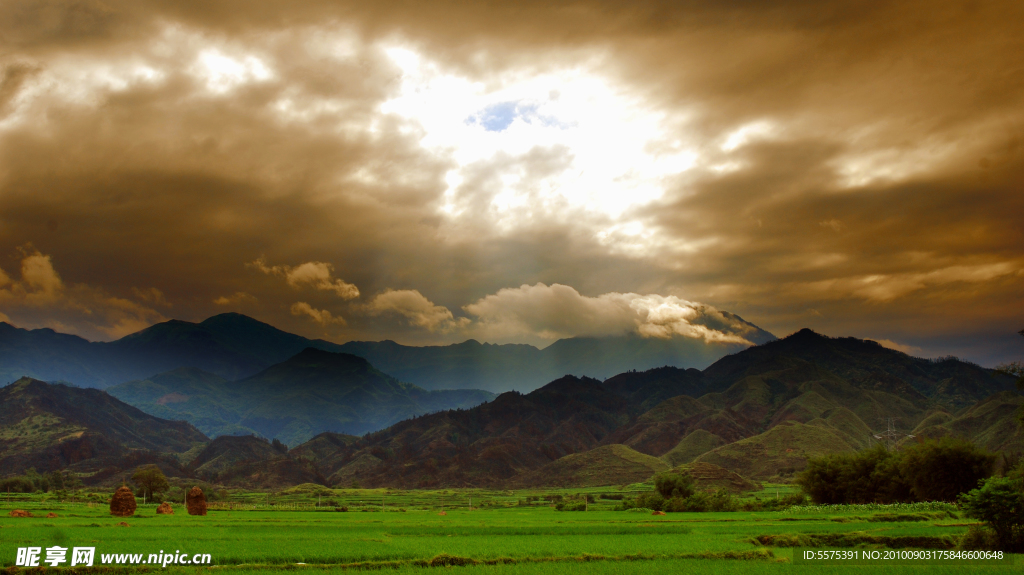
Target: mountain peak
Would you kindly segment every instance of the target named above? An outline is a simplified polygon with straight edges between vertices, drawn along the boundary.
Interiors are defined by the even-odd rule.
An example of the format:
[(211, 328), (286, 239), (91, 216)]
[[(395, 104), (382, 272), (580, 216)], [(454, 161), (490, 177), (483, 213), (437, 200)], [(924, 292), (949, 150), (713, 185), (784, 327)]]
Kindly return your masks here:
[(314, 381), (329, 382), (334, 381), (339, 377), (347, 377), (353, 374), (375, 374), (384, 380), (393, 381), (391, 377), (379, 372), (364, 358), (347, 353), (327, 351), (312, 347), (307, 347), (298, 353), (287, 359), (243, 380), (250, 386), (255, 382), (269, 382), (273, 381), (275, 385), (298, 381)]
[(246, 315), (235, 312), (227, 312), (212, 316), (203, 321), (198, 325), (209, 326), (226, 326), (230, 325), (241, 326), (251, 326), (268, 327), (276, 330), (277, 328)]

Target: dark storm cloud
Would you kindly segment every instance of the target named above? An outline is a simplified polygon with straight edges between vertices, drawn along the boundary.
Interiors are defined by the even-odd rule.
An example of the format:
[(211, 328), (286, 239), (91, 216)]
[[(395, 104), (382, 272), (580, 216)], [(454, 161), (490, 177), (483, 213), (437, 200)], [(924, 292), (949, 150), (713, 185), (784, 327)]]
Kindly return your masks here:
[[(934, 354), (958, 352), (987, 360), (1012, 359), (1012, 346), (989, 356), (965, 338), (988, 341), (1021, 328), (1024, 230), (1019, 215), (1024, 212), (1024, 45), (1014, 26), (1024, 18), (1018, 2), (542, 2), (490, 3), (414, 2), (45, 2), (16, 0), (0, 6), (0, 11), (0, 249), (0, 312), (19, 326), (49, 325), (106, 338), (166, 316), (195, 320), (232, 308), (306, 335), (335, 339), (391, 337), (414, 343), (460, 339), (485, 300), (493, 317), (533, 317), (488, 296), (519, 286), (571, 286), (581, 298), (613, 293), (658, 294), (713, 304), (781, 334), (809, 325), (826, 333), (886, 339)], [(664, 180), (665, 196), (615, 216), (576, 206), (536, 209), (552, 176), (570, 168), (577, 152), (558, 143), (493, 156), (462, 167), (465, 180), (447, 197), (446, 173), (457, 165), (452, 155), (422, 147), (423, 126), (379, 108), (402, 91), (402, 71), (385, 50), (387, 43), (408, 46), (445, 72), (488, 86), (501, 84), (509, 70), (529, 76), (587, 64), (655, 110), (699, 158), (694, 168)], [(64, 303), (47, 308), (23, 273), (26, 257), (45, 257), (63, 284)], [(289, 271), (314, 262), (331, 266), (328, 285), (355, 285), (358, 299), (246, 265), (258, 260)], [(492, 204), (511, 174), (528, 202), (499, 215)], [(636, 248), (623, 230), (601, 236), (618, 218), (640, 224), (654, 236)], [(523, 325), (573, 325), (571, 315)], [(81, 309), (118, 309), (90, 316)], [(445, 204), (464, 215), (445, 215)]]

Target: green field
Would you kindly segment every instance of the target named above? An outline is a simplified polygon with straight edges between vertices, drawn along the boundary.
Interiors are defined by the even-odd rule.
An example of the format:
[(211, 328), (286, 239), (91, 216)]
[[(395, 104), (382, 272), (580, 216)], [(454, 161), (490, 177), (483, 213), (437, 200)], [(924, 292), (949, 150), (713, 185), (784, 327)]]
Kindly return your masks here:
[[(793, 545), (814, 545), (830, 549), (949, 548), (970, 522), (939, 507), (916, 506), (892, 509), (863, 506), (840, 508), (796, 508), (780, 512), (675, 513), (657, 517), (645, 512), (612, 510), (617, 501), (599, 498), (610, 489), (503, 491), (463, 490), (435, 491), (341, 490), (307, 487), (276, 494), (236, 493), (217, 503), (206, 517), (189, 517), (179, 503), (173, 516), (155, 515), (155, 505), (140, 505), (135, 516), (125, 519), (112, 517), (103, 503), (65, 503), (36, 496), (14, 496), (3, 502), (0, 520), (0, 566), (14, 566), (18, 547), (96, 546), (96, 565), (106, 554), (152, 554), (177, 552), (210, 554), (215, 571), (247, 572), (285, 569), (323, 571), (384, 568), (421, 573), (432, 568), (454, 569), (469, 574), (544, 573), (686, 573), (859, 572), (916, 573), (1011, 572), (1014, 564), (962, 565), (793, 565)], [(586, 512), (559, 512), (544, 497), (573, 498), (585, 492), (596, 496)], [(14, 508), (31, 511), (33, 518), (14, 518), (7, 515)], [(168, 568), (180, 572), (208, 569), (178, 566)], [(124, 570), (154, 570), (149, 564)], [(759, 496), (775, 496), (775, 485)], [(49, 511), (59, 517), (44, 518)]]

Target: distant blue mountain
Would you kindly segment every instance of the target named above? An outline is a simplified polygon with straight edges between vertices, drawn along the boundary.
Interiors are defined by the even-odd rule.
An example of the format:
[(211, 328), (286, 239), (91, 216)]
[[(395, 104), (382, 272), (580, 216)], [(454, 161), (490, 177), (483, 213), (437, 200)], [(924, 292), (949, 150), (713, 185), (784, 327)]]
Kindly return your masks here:
[[(510, 390), (530, 391), (566, 373), (603, 379), (622, 372), (664, 366), (704, 368), (723, 356), (745, 349), (744, 345), (715, 343), (689, 338), (658, 339), (635, 336), (562, 339), (543, 349), (519, 344), (494, 345), (470, 340), (454, 345), (417, 347), (400, 345), (392, 341), (335, 343), (304, 338), (238, 313), (225, 313), (198, 323), (175, 320), (160, 323), (112, 342), (90, 342), (82, 338), (45, 329), (25, 330), (0, 322), (0, 385), (27, 376), (46, 381), (67, 381), (79, 386), (104, 388), (123, 382), (143, 379), (180, 368), (196, 368), (232, 381), (246, 378), (292, 357), (307, 348), (346, 353), (365, 358), (376, 368), (397, 379), (429, 390), (448, 389), (481, 389), (497, 393)], [(771, 334), (758, 328), (751, 341), (759, 344), (776, 339)]]

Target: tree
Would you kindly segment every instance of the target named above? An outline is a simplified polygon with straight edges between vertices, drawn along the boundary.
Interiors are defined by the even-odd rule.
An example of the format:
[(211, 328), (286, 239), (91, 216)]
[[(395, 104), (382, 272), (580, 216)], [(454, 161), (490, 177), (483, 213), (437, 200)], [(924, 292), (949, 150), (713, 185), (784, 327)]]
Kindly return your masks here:
[(64, 476), (62, 475), (60, 471), (55, 470), (48, 474), (47, 475), (47, 479), (51, 490), (64, 490), (65, 488)]
[(993, 473), (997, 456), (975, 446), (967, 440), (945, 437), (937, 441), (928, 441), (908, 448), (902, 455), (899, 468), (901, 473), (910, 485), (914, 495), (918, 500), (929, 501), (956, 501), (960, 495), (978, 487), (980, 480), (990, 477)]
[(914, 445), (901, 452), (889, 452), (880, 446), (855, 453), (842, 453), (809, 459), (807, 466), (796, 481), (813, 501), (820, 504), (878, 503), (891, 503), (913, 501), (955, 501), (959, 495), (977, 487), (979, 481), (992, 475), (997, 459), (996, 455), (978, 448), (966, 440), (947, 437)]
[(681, 474), (668, 472), (659, 474), (655, 477), (655, 486), (656, 490), (663, 498), (668, 499), (678, 498), (685, 499), (694, 494), (695, 490), (693, 477), (686, 473)]
[(981, 487), (970, 491), (961, 497), (960, 501), (966, 515), (986, 522), (986, 526), (994, 533), (997, 545), (1001, 550), (1009, 552), (1024, 552), (1024, 485), (1019, 477), (1008, 476), (1006, 477), (994, 477), (983, 481)]
[(912, 499), (911, 490), (899, 469), (900, 453), (890, 452), (879, 444), (874, 448), (854, 453), (841, 453), (809, 459), (807, 465), (796, 481), (815, 503), (826, 504), (869, 503), (873, 502), (884, 503), (906, 502)]
[(148, 495), (148, 498), (152, 499), (154, 494), (166, 492), (170, 487), (164, 474), (155, 464), (139, 468), (132, 476), (132, 480), (139, 488), (143, 495)]

